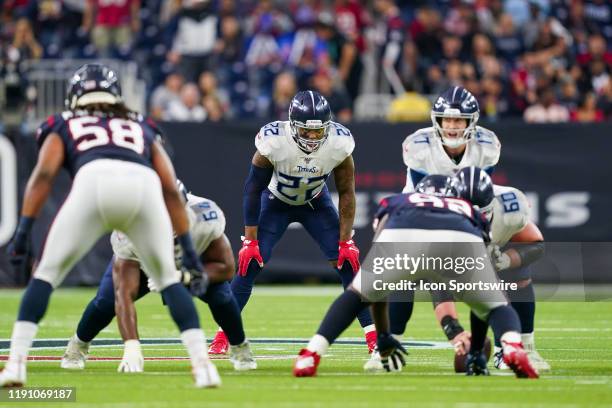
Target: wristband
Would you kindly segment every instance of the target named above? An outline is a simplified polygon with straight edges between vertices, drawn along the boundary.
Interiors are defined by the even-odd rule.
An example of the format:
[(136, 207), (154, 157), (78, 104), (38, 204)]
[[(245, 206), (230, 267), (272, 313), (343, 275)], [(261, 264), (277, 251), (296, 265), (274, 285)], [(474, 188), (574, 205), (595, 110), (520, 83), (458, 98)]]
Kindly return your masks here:
[(441, 320), (441, 325), (444, 332), (446, 336), (449, 341), (456, 337), (456, 336), (464, 331), (463, 327), (460, 325), (458, 320), (454, 318), (449, 315), (445, 315)]

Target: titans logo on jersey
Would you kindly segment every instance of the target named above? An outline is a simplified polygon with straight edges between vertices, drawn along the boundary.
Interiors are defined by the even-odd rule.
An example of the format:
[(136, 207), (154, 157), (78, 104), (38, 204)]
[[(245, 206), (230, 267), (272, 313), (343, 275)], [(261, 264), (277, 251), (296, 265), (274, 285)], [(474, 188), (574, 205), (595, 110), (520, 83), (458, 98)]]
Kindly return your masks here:
[(151, 167), (151, 146), (155, 140), (161, 137), (159, 130), (151, 121), (145, 120), (141, 115), (134, 115), (134, 119), (129, 119), (101, 116), (96, 116), (84, 111), (66, 111), (62, 113), (50, 116), (37, 130), (37, 143), (40, 149), (48, 135), (55, 133), (62, 138), (65, 148), (65, 159), (64, 166), (74, 176), (80, 167), (93, 160), (104, 158), (122, 160), (134, 162)]
[(491, 174), (500, 157), (501, 145), (495, 133), (476, 125), (474, 136), (467, 142), (465, 151), (459, 163), (452, 160), (446, 152), (439, 136), (437, 136), (433, 127), (423, 128), (408, 136), (402, 144), (404, 162), (407, 167), (407, 182), (403, 192), (411, 192), (419, 181), (425, 176), (431, 174), (452, 175), (462, 168), (472, 166), (483, 168), (487, 173)]
[(443, 197), (420, 193), (410, 193), (393, 195), (382, 200), (375, 216), (379, 220), (388, 215), (384, 228), (418, 229), (437, 230), (452, 230), (468, 232), (478, 236), (483, 236), (488, 241), (489, 226), (485, 218), (467, 201), (459, 198)]
[(328, 129), (328, 139), (315, 151), (308, 154), (299, 149), (292, 137), (289, 121), (276, 121), (268, 124), (261, 128), (255, 139), (255, 145), (260, 154), (266, 157), (274, 165), (274, 172), (268, 188), (276, 198), (290, 205), (302, 205), (307, 203), (317, 196), (324, 188), (326, 180), (330, 173), (352, 153), (355, 143), (351, 133), (346, 127), (332, 121)]

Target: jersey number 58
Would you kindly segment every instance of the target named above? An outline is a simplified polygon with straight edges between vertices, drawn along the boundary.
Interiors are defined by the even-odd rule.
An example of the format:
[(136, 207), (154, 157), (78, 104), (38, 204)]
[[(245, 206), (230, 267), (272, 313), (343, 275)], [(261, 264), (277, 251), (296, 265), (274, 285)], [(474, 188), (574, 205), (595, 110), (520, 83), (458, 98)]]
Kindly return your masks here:
[(144, 140), (142, 127), (136, 122), (129, 120), (117, 118), (110, 119), (108, 122), (108, 129), (98, 124), (101, 118), (86, 116), (69, 120), (70, 135), (75, 141), (77, 150), (84, 151), (96, 147), (111, 144), (132, 150), (141, 155), (144, 150)]

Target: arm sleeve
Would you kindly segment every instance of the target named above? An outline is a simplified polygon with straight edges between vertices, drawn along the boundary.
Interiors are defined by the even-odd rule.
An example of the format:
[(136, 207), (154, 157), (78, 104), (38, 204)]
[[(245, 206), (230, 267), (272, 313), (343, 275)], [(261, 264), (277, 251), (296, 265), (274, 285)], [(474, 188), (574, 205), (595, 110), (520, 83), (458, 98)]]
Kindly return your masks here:
[(249, 174), (245, 183), (243, 202), (243, 213), (246, 226), (254, 226), (258, 225), (261, 202), (261, 193), (269, 183), (272, 176), (273, 168), (264, 168), (256, 166), (252, 164), (250, 170)]

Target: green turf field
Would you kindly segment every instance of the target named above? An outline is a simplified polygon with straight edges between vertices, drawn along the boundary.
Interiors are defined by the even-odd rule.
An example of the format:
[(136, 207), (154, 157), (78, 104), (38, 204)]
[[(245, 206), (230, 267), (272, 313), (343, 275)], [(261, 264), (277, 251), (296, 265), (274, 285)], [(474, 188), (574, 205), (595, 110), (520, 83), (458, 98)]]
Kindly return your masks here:
[[(53, 407), (232, 407), (239, 406), (262, 407), (387, 407), (456, 406), (509, 407), (526, 406), (541, 407), (612, 406), (612, 303), (539, 303), (536, 317), (537, 343), (540, 352), (553, 366), (553, 372), (543, 374), (539, 380), (519, 380), (509, 375), (496, 372), (490, 377), (469, 378), (452, 372), (452, 350), (445, 345), (443, 335), (435, 323), (430, 303), (417, 303), (406, 341), (410, 342), (408, 363), (403, 373), (367, 375), (361, 369), (367, 357), (366, 345), (347, 340), (362, 340), (361, 330), (356, 323), (341, 338), (346, 341), (331, 348), (329, 354), (323, 358), (317, 378), (292, 378), (291, 371), (294, 356), (316, 329), (328, 306), (338, 293), (336, 287), (258, 287), (244, 313), (247, 336), (252, 339), (259, 366), (257, 371), (236, 374), (227, 360), (216, 360), (223, 379), (222, 389), (198, 390), (193, 387), (187, 360), (155, 360), (164, 357), (186, 357), (186, 353), (177, 340), (178, 334), (157, 295), (151, 295), (138, 302), (140, 335), (144, 339), (161, 339), (143, 347), (146, 360), (144, 374), (120, 374), (116, 372), (118, 360), (90, 360), (85, 371), (71, 372), (59, 369), (59, 360), (29, 362), (28, 387), (65, 386), (76, 387), (77, 403), (49, 403)], [(61, 289), (54, 294), (49, 310), (39, 330), (38, 339), (67, 339), (73, 334), (81, 312), (95, 291), (88, 289)], [(16, 313), (21, 291), (0, 289), (0, 338), (4, 341), (0, 355), (7, 355), (6, 345)], [(90, 357), (121, 358), (122, 352), (120, 345), (93, 346)], [(38, 344), (48, 348), (35, 348), (30, 355), (61, 357), (64, 348), (56, 342), (47, 341)], [(205, 306), (199, 301), (198, 306), (206, 333), (210, 337), (216, 329)], [(101, 334), (100, 339), (119, 339), (115, 322)], [(45, 406), (40, 403), (0, 403), (0, 406)], [(465, 308), (461, 308), (462, 315), (467, 317)]]

